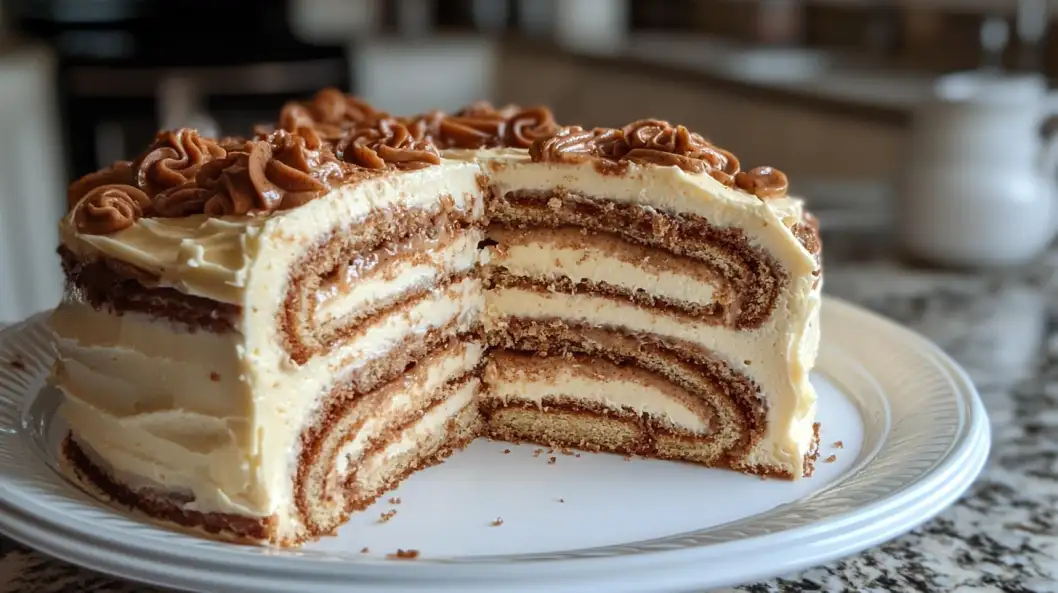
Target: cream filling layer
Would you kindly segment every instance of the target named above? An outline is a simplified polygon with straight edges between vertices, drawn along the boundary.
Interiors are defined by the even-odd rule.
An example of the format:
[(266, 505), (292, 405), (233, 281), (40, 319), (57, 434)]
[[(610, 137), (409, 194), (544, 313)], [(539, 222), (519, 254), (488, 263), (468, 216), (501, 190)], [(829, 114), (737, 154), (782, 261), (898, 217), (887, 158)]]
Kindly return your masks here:
[(361, 459), (365, 448), (388, 428), (392, 420), (412, 411), (423, 408), (448, 382), (465, 375), (477, 367), (484, 351), (484, 344), (480, 342), (465, 342), (448, 356), (440, 357), (430, 363), (423, 381), (410, 385), (404, 384), (400, 390), (394, 393), (387, 393), (386, 400), (371, 417), (366, 420), (352, 440), (342, 446), (336, 459), (336, 469), (339, 475), (345, 475), (351, 462)]
[(547, 280), (567, 277), (576, 282), (604, 283), (631, 291), (643, 291), (654, 296), (672, 301), (702, 305), (712, 304), (715, 300), (716, 285), (702, 280), (701, 276), (669, 267), (651, 266), (649, 261), (636, 264), (617, 254), (622, 248), (621, 241), (612, 241), (610, 247), (593, 246), (581, 248), (558, 245), (548, 240), (545, 232), (539, 234), (544, 235), (523, 243), (502, 242), (500, 246), (487, 248), (482, 259), (489, 266), (504, 268), (513, 275)]
[(631, 411), (639, 415), (644, 413), (678, 428), (694, 433), (707, 434), (710, 429), (708, 422), (672, 394), (679, 387), (660, 385), (661, 379), (650, 377), (648, 372), (621, 368), (608, 363), (585, 365), (574, 360), (557, 357), (547, 359), (545, 364), (522, 364), (524, 359), (501, 356), (491, 359), (486, 367), (484, 378), (487, 388), (484, 399), (499, 399), (504, 402), (521, 401), (542, 405), (543, 399), (558, 397), (599, 405), (617, 411)]
[[(653, 334), (685, 341), (723, 355), (724, 359), (733, 369), (746, 375), (758, 384), (769, 403), (765, 438), (749, 456), (749, 463), (778, 466), (800, 477), (804, 457), (812, 443), (816, 396), (809, 381), (809, 372), (814, 364), (815, 352), (810, 346), (818, 341), (818, 291), (802, 300), (808, 305), (789, 308), (790, 294), (781, 297), (772, 316), (763, 327), (750, 331), (732, 331), (722, 327), (678, 318), (663, 312), (597, 296), (539, 292), (517, 288), (499, 288), (488, 292), (484, 322), (486, 331), (501, 328), (506, 318), (559, 319), (594, 326), (621, 328), (633, 333)], [(802, 279), (807, 293), (809, 279)], [(800, 333), (791, 328), (805, 328)]]
[(474, 378), (459, 387), (443, 402), (428, 410), (419, 421), (403, 431), (398, 440), (388, 445), (381, 451), (363, 459), (359, 473), (365, 481), (378, 472), (395, 458), (416, 448), (428, 444), (435, 444), (439, 441), (447, 439), (450, 435), (444, 434), (448, 427), (448, 421), (473, 403), (480, 390), (480, 379)]
[(763, 200), (745, 192), (727, 187), (706, 174), (690, 174), (675, 166), (639, 165), (632, 163), (619, 175), (601, 174), (590, 160), (580, 163), (533, 163), (526, 152), (482, 152), (476, 157), (497, 195), (518, 191), (552, 192), (557, 188), (574, 193), (652, 209), (671, 214), (693, 214), (704, 218), (719, 228), (735, 227), (743, 230), (752, 245), (761, 247), (778, 260), (792, 276), (808, 274), (816, 267), (813, 257), (793, 236), (791, 228), (802, 221), (803, 201), (791, 197)]
[(479, 258), (477, 246), (484, 237), (484, 232), (479, 229), (472, 229), (461, 233), (453, 241), (439, 249), (427, 251), (421, 254), (426, 261), (415, 259), (400, 261), (371, 272), (362, 278), (350, 279), (346, 281), (347, 286), (343, 289), (338, 282), (322, 288), (317, 297), (316, 322), (323, 323), (349, 315), (354, 315), (407, 293), (433, 285), (447, 276), (461, 274), (475, 268)]

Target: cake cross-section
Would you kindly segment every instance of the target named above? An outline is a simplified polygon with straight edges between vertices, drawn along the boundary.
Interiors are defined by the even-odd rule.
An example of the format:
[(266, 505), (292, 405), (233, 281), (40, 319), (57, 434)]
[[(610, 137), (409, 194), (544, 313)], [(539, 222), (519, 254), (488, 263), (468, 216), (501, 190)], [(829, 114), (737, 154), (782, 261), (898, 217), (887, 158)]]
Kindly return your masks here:
[(174, 526), (233, 541), (291, 546), (329, 534), (411, 473), (440, 461), (478, 436), (687, 462), (794, 480), (810, 475), (818, 437), (810, 373), (818, 350), (821, 271), (819, 229), (800, 201), (786, 195), (786, 176), (768, 166), (743, 171), (736, 157), (683, 127), (656, 120), (636, 121), (622, 128), (589, 130), (557, 124), (547, 109), (475, 104), (457, 113), (394, 117), (333, 89), (285, 107), (274, 125), (259, 127), (252, 138), (208, 139), (189, 129), (162, 132), (142, 154), (72, 183), (59, 250), (67, 280), (64, 298), (51, 317), (59, 355), (51, 380), (65, 393), (61, 413), (71, 428), (64, 445), (66, 468), (94, 493)]

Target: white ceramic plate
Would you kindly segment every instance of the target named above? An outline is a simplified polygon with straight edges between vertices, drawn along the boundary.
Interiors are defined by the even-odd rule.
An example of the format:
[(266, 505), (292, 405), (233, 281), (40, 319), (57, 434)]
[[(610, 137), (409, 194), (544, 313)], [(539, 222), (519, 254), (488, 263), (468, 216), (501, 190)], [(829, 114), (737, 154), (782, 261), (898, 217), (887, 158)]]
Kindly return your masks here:
[[(58, 472), (55, 451), (65, 429), (54, 416), (59, 394), (42, 386), (53, 357), (43, 316), (0, 331), (0, 531), (30, 546), (75, 563), (133, 579), (180, 588), (237, 591), (591, 591), (685, 591), (750, 582), (815, 565), (865, 549), (910, 530), (952, 503), (976, 477), (986, 460), (990, 438), (986, 414), (967, 375), (934, 346), (906, 329), (845, 303), (827, 299), (823, 308), (824, 337), (814, 382), (820, 394), (821, 453), (814, 477), (797, 482), (767, 480), (685, 464), (598, 455), (535, 454), (536, 448), (481, 440), (443, 464), (415, 475), (332, 537), (294, 551), (224, 544), (175, 533), (131, 517), (85, 495)], [(420, 551), (415, 561), (386, 559), (399, 548)], [(389, 508), (398, 512), (387, 522), (378, 519)]]

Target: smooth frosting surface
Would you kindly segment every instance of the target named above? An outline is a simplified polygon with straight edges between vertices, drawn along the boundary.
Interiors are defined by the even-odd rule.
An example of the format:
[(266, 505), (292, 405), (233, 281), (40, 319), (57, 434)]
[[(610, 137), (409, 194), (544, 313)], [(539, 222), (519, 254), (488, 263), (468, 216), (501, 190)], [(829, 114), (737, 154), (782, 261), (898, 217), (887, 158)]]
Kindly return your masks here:
[(64, 245), (83, 257), (104, 256), (128, 263), (157, 277), (158, 285), (171, 287), (187, 294), (233, 304), (240, 303), (247, 281), (247, 272), (252, 260), (252, 244), (264, 225), (266, 219), (245, 217), (221, 218), (204, 215), (196, 215), (183, 218), (143, 218), (122, 230), (104, 235), (79, 233), (73, 216), (66, 216), (60, 225), (60, 235)]

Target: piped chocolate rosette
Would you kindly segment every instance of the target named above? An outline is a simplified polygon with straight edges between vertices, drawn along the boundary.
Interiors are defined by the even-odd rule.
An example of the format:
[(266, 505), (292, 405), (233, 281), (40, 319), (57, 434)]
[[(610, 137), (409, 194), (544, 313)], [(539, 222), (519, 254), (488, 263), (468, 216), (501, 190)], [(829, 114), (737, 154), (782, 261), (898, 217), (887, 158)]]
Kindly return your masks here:
[[(533, 140), (527, 161), (504, 161), (490, 167), (489, 239), (496, 244), (486, 250), (487, 336), (491, 350), (482, 409), (492, 437), (680, 459), (767, 475), (799, 475), (802, 467), (760, 456), (759, 447), (769, 447), (769, 407), (801, 401), (786, 379), (790, 352), (746, 345), (775, 339), (791, 314), (801, 323), (812, 315), (819, 236), (801, 224), (801, 207), (784, 198), (788, 184), (782, 172), (765, 167), (742, 172), (738, 157), (685, 128), (659, 120), (639, 120), (620, 128), (565, 127)], [(550, 435), (556, 420), (568, 428), (558, 440)], [(808, 453), (810, 434), (801, 440), (802, 456)]]
[(530, 149), (532, 157), (536, 162), (581, 162), (587, 159), (593, 159), (605, 166), (632, 163), (679, 167), (689, 173), (705, 173), (729, 187), (736, 187), (762, 199), (785, 197), (788, 187), (786, 175), (777, 169), (764, 166), (745, 171), (741, 171), (739, 160), (731, 152), (713, 145), (701, 136), (680, 125), (675, 126), (663, 120), (646, 119), (633, 122), (619, 129), (597, 128), (590, 130), (574, 126), (563, 128), (550, 135), (536, 138)]
[[(352, 172), (352, 166), (340, 160), (316, 133), (314, 128), (301, 128), (297, 134), (279, 130), (250, 140), (231, 138), (218, 141), (200, 136), (196, 130), (186, 128), (159, 133), (152, 145), (133, 161), (120, 162), (109, 168), (88, 175), (71, 184), (67, 196), (72, 209), (79, 209), (88, 196), (100, 188), (111, 188), (132, 195), (126, 188), (135, 189), (136, 201), (146, 197), (148, 206), (133, 210), (136, 219), (145, 216), (176, 218), (200, 214), (215, 216), (261, 215), (295, 208), (323, 195)], [(84, 232), (108, 233), (124, 229), (127, 225), (98, 225)]]
[[(309, 101), (289, 101), (282, 109), (274, 128), (295, 134), (304, 129), (312, 129), (324, 143), (336, 143), (350, 130), (359, 126), (372, 124), (377, 120), (389, 116), (372, 107), (365, 101), (355, 96), (346, 94), (337, 89), (329, 88), (317, 92)], [(257, 128), (258, 135), (269, 134), (272, 130), (266, 126)]]
[(497, 109), (487, 102), (479, 102), (462, 109), (451, 115), (436, 111), (405, 119), (406, 125), (415, 138), (429, 138), (442, 150), (454, 149), (527, 148), (537, 139), (551, 134), (560, 129), (550, 110), (542, 106), (523, 108), (516, 105), (510, 105)]

